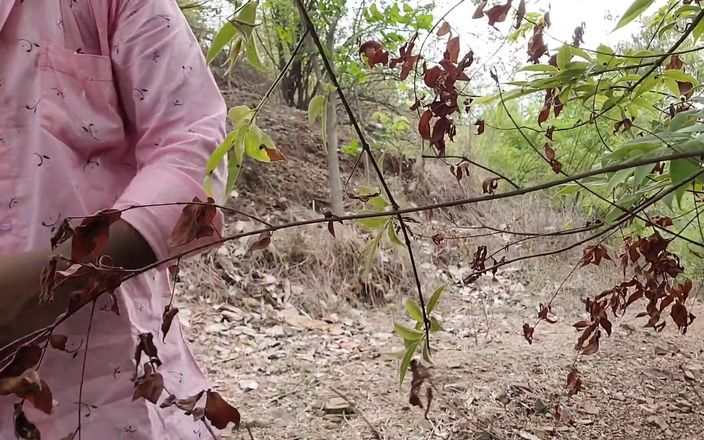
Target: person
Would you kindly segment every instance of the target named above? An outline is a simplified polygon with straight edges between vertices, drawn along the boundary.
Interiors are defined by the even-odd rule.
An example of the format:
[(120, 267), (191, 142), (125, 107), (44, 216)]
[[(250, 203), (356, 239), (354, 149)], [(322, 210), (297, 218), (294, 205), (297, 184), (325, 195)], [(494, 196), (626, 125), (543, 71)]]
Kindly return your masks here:
[[(126, 210), (110, 228), (106, 251), (115, 266), (135, 269), (169, 258), (168, 240), (184, 206), (147, 206), (206, 198), (202, 187), (206, 160), (225, 136), (226, 107), (198, 43), (174, 0), (79, 0), (43, 1), (0, 0), (0, 198), (0, 327), (0, 347), (52, 322), (64, 311), (55, 305), (38, 305), (40, 273), (52, 256), (70, 249), (70, 241), (52, 252), (50, 240), (66, 217), (90, 215), (105, 209), (122, 209), (136, 205), (148, 207)], [(152, 333), (159, 352), (166, 390), (184, 398), (209, 387), (176, 321), (162, 343), (162, 314), (171, 294), (166, 265), (124, 282), (117, 292), (119, 315), (113, 312), (110, 296), (102, 296), (60, 325), (55, 333), (68, 337), (68, 352), (48, 348), (38, 371), (53, 393), (53, 411), (49, 416), (25, 402), (24, 413), (45, 439), (193, 439), (210, 437), (205, 427), (173, 406), (163, 409), (143, 399), (133, 400), (136, 344), (140, 333)], [(4, 395), (0, 399), (0, 439), (15, 438), (13, 405), (21, 399)], [(213, 175), (215, 196), (223, 191), (222, 166)]]

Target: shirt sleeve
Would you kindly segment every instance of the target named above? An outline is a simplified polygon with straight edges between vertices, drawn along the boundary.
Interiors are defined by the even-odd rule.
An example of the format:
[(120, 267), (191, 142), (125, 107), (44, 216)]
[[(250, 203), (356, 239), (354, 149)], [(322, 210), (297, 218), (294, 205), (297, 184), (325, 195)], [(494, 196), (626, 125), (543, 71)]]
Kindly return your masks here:
[[(206, 162), (213, 150), (223, 141), (225, 134), (226, 106), (195, 37), (174, 0), (114, 0), (110, 27), (111, 55), (117, 88), (123, 105), (126, 130), (129, 142), (133, 145), (138, 168), (135, 176), (116, 203), (115, 208), (120, 209), (136, 205), (148, 205), (191, 201), (195, 197), (206, 201), (203, 185)], [(155, 206), (128, 210), (121, 217), (139, 231), (152, 248), (157, 258), (161, 260), (169, 256), (167, 242), (184, 206)], [(213, 193), (220, 201), (224, 186), (224, 163), (213, 174)], [(215, 226), (219, 233), (222, 229), (223, 216), (218, 212)], [(208, 244), (201, 241), (192, 245)]]

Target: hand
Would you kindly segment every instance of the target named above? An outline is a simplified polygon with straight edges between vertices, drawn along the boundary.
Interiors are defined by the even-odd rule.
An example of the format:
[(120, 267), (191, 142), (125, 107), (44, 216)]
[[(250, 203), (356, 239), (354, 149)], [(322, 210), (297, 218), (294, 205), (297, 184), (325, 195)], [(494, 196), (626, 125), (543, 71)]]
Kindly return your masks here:
[(0, 310), (4, 311), (0, 317), (0, 327), (3, 327), (13, 320), (17, 315), (32, 299), (37, 298), (40, 288), (40, 278), (41, 272), (50, 259), (49, 254), (39, 253), (23, 253), (11, 255), (0, 255)]
[[(40, 282), (41, 272), (55, 254), (66, 256), (70, 255), (71, 242), (65, 242), (54, 252), (40, 252), (11, 255), (0, 255), (0, 325), (0, 348), (9, 343), (38, 329), (51, 325), (59, 315), (67, 310), (69, 293), (77, 288), (76, 282), (59, 286), (54, 293), (55, 302), (47, 304), (39, 304)], [(111, 226), (109, 242), (103, 254), (110, 256), (115, 266), (131, 269), (138, 269), (152, 263), (155, 259), (150, 247), (137, 231), (127, 223), (120, 220)], [(81, 280), (76, 280), (79, 286)]]

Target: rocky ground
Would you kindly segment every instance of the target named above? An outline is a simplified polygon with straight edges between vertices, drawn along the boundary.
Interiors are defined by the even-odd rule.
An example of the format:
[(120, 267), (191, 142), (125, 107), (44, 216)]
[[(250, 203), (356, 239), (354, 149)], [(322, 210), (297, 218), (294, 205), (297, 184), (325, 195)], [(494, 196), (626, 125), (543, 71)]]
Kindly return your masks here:
[[(603, 339), (599, 353), (578, 359), (577, 366), (584, 378), (584, 391), (568, 400), (565, 393), (565, 377), (574, 360), (575, 331), (570, 324), (581, 316), (567, 312), (556, 324), (539, 326), (532, 346), (522, 338), (521, 326), (547, 298), (529, 293), (510, 271), (494, 280), (482, 280), (477, 287), (452, 287), (438, 308), (446, 331), (432, 341), (435, 365), (431, 370), (435, 396), (426, 420), (422, 409), (408, 405), (409, 376), (399, 390), (398, 359), (389, 354), (402, 349), (402, 343), (392, 331), (393, 319), (402, 319), (402, 310), (396, 305), (374, 310), (349, 308), (321, 319), (312, 319), (284, 302), (277, 308), (244, 298), (242, 308), (226, 304), (190, 303), (182, 317), (195, 350), (211, 378), (239, 408), (254, 439), (523, 439), (704, 439), (704, 345), (704, 324), (698, 319), (684, 337), (667, 328), (661, 335), (642, 327), (643, 321), (627, 318), (619, 320), (611, 337)], [(560, 403), (562, 422), (555, 420), (555, 406)], [(232, 438), (250, 438), (245, 429)], [(273, 290), (281, 289), (275, 280), (270, 280)]]

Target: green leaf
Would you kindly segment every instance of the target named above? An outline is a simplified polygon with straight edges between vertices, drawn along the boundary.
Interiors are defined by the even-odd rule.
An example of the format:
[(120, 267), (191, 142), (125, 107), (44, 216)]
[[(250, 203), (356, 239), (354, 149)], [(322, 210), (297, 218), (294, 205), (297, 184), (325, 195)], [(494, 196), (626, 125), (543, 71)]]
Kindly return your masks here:
[(399, 238), (397, 235), (393, 222), (389, 222), (388, 231), (388, 237), (390, 242), (394, 245), (400, 246), (404, 246), (404, 244)]
[(695, 42), (700, 39), (701, 36), (704, 32), (704, 20), (701, 20), (695, 27), (692, 32), (692, 34), (694, 41)]
[(556, 192), (556, 195), (561, 196), (565, 196), (573, 194), (579, 190), (580, 186), (576, 184), (568, 184), (563, 186), (560, 190)]
[[(377, 211), (384, 211), (389, 205), (389, 203), (383, 196), (379, 195), (380, 196), (373, 197), (369, 199), (369, 205), (373, 207)], [(369, 192), (366, 194), (373, 194), (373, 192)]]
[(625, 212), (622, 208), (629, 210), (641, 198), (638, 196), (629, 194), (614, 202), (617, 206), (612, 208), (605, 218), (604, 223), (609, 224), (613, 222), (618, 218)]
[(626, 25), (635, 19), (639, 16), (650, 6), (651, 6), (654, 0), (635, 0), (629, 7), (623, 15), (614, 30), (618, 29)]
[(587, 52), (580, 48), (569, 46), (572, 53), (572, 54), (581, 58), (588, 61), (592, 61), (593, 59), (591, 55)]
[(573, 55), (569, 45), (564, 44), (559, 50), (557, 56), (557, 64), (560, 69), (563, 69), (566, 64), (571, 61), (572, 55)]
[(237, 30), (235, 26), (231, 22), (226, 22), (223, 26), (218, 32), (214, 38), (212, 43), (208, 51), (207, 56), (207, 60), (209, 64), (211, 62), (227, 44), (235, 37)]
[(528, 65), (521, 68), (518, 72), (537, 72), (556, 73), (560, 71), (557, 68), (551, 65), (547, 64), (537, 64), (533, 65)]
[(643, 181), (652, 171), (655, 165), (652, 164), (648, 164), (646, 165), (642, 165), (636, 168), (634, 174), (634, 180), (633, 182), (634, 188), (637, 188)]
[(256, 14), (259, 3), (258, 1), (250, 1), (244, 5), (234, 21), (233, 25), (236, 26), (245, 37), (245, 39), (250, 39), (253, 30), (255, 26)]
[(446, 331), (444, 329), (438, 320), (434, 318), (431, 318), (431, 322), (430, 331), (433, 332), (438, 332), (442, 331), (442, 332)]
[(409, 369), (410, 363), (416, 351), (419, 342), (415, 342), (408, 347), (401, 361), (399, 374), (400, 376), (399, 386), (402, 386), (406, 373)]
[(438, 287), (433, 293), (429, 301), (426, 305), (426, 311), (428, 315), (430, 315), (434, 309), (442, 294), (447, 286), (445, 285), (441, 285), (443, 286)]
[(245, 149), (245, 138), (249, 128), (245, 126), (240, 128), (237, 132), (234, 143), (234, 149), (229, 157), (227, 179), (225, 191), (225, 197), (228, 199), (234, 187), (241, 170), (243, 162)]
[[(670, 177), (672, 185), (675, 186), (689, 179), (697, 173), (700, 169), (699, 165), (692, 159), (678, 159), (680, 160), (675, 160), (670, 163)], [(687, 188), (687, 185), (681, 185), (675, 192), (675, 196), (679, 206), (681, 206), (681, 200)]]
[(431, 364), (433, 364), (430, 354), (428, 350), (428, 344), (423, 344), (422, 347), (422, 356), (425, 361)]
[(226, 74), (230, 74), (230, 73), (235, 66), (236, 62), (241, 51), (243, 38), (237, 37), (232, 41), (229, 57), (228, 55)]
[(610, 180), (608, 186), (606, 187), (606, 191), (609, 195), (615, 188), (624, 183), (633, 172), (633, 169), (627, 168), (629, 169), (623, 169), (616, 172), (614, 174)]
[(675, 97), (679, 97), (680, 95), (679, 87), (677, 83), (674, 79), (668, 78), (663, 78), (663, 83), (670, 94)]
[(597, 52), (596, 58), (598, 63), (603, 66), (608, 66), (609, 64), (614, 58), (613, 56), (615, 53), (613, 49), (601, 43), (597, 48), (598, 54)]
[(384, 16), (378, 8), (378, 7), (374, 2), (369, 9), (370, 18), (375, 21), (382, 21), (384, 18)]
[(248, 38), (246, 47), (247, 55), (247, 59), (250, 65), (255, 69), (262, 72), (266, 72), (267, 68), (263, 65), (260, 59), (255, 38)]
[(262, 131), (261, 136), (261, 141), (263, 146), (270, 149), (278, 149), (274, 141), (273, 140), (270, 135), (265, 132)]
[(213, 172), (216, 169), (227, 153), (229, 151), (234, 147), (234, 142), (237, 135), (237, 131), (233, 129), (226, 137), (222, 144), (216, 148), (208, 159), (206, 166), (206, 173), (209, 174)]
[(212, 174), (225, 157), (228, 152), (234, 147), (234, 142), (237, 135), (237, 131), (233, 129), (226, 137), (222, 144), (216, 148), (208, 159), (206, 166), (206, 177), (204, 181), (204, 189), (207, 194), (212, 197), (214, 196), (212, 186)]
[(230, 108), (228, 112), (228, 116), (233, 125), (234, 128), (237, 129), (245, 122), (251, 119), (253, 112), (248, 106), (241, 105), (243, 106), (237, 106)]
[(382, 231), (376, 235), (372, 241), (365, 247), (362, 253), (363, 265), (363, 273), (367, 274), (371, 271), (374, 261), (381, 239), (386, 231)]
[(692, 83), (694, 85), (698, 84), (697, 80), (691, 75), (679, 70), (670, 69), (663, 72), (663, 77), (677, 81)]
[(425, 30), (427, 31), (431, 29), (433, 25), (434, 19), (434, 18), (433, 14), (422, 14), (417, 17), (416, 21), (416, 25), (417, 29), (421, 30)]
[(424, 332), (406, 327), (400, 324), (394, 323), (394, 331), (405, 340), (413, 341), (417, 341), (421, 340), (424, 336)]
[(626, 74), (626, 75), (614, 78), (612, 81), (614, 84), (618, 84), (624, 82), (635, 82), (640, 80), (641, 79), (641, 75), (635, 74)]
[[(361, 226), (367, 229), (372, 230), (378, 230), (384, 228), (389, 220), (389, 216), (383, 216), (381, 217), (374, 217), (359, 219), (357, 221)], [(379, 212), (364, 210), (357, 213), (359, 214), (374, 214)]]
[(310, 101), (308, 107), (308, 119), (310, 124), (312, 124), (319, 118), (323, 115), (326, 105), (326, 96), (322, 95), (315, 95)]
[(400, 360), (403, 359), (404, 356), (406, 352), (405, 348), (403, 351), (399, 351), (382, 353), (382, 356), (393, 358)]
[(349, 143), (341, 148), (340, 147), (340, 151), (348, 155), (348, 156), (355, 157), (359, 155), (362, 150), (359, 140), (354, 139), (356, 140), (353, 140)]
[(255, 125), (250, 125), (245, 140), (245, 149), (247, 156), (251, 157), (251, 158), (261, 162), (270, 162), (269, 157), (263, 145), (263, 133), (260, 128)]
[(423, 314), (421, 309), (417, 302), (408, 298), (405, 302), (405, 307), (408, 315), (412, 319), (420, 323), (424, 322), (423, 318)]

